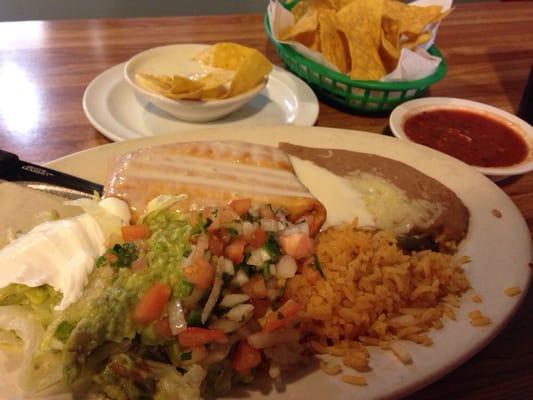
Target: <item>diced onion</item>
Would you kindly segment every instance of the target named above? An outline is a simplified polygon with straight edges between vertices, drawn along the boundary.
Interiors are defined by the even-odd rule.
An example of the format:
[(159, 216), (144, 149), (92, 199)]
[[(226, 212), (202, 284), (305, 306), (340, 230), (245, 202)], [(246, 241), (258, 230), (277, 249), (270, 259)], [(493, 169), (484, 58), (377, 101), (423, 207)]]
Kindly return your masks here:
[(243, 294), (227, 294), (229, 295), (225, 295), (220, 303), (220, 306), (226, 308), (231, 308), (239, 304), (240, 304), (244, 303), (250, 299), (249, 295)]
[(227, 312), (226, 317), (230, 320), (237, 322), (246, 322), (252, 316), (254, 308), (252, 304), (239, 304), (231, 309), (231, 310)]
[(259, 215), (259, 205), (254, 203), (252, 203), (252, 204), (248, 210), (248, 212), (252, 217), (257, 218)]
[(271, 257), (268, 252), (264, 249), (263, 248), (259, 248), (252, 251), (246, 263), (257, 267), (262, 268), (265, 262), (271, 259)]
[(243, 270), (238, 270), (234, 278), (232, 279), (232, 283), (237, 286), (241, 286), (248, 282), (249, 280), (249, 278)]
[(270, 264), (269, 269), (269, 271), (272, 276), (276, 276), (277, 270), (276, 265), (274, 264)]
[(242, 234), (247, 238), (251, 236), (254, 231), (254, 227), (252, 223), (248, 221), (244, 221), (242, 225)]
[(279, 230), (279, 226), (278, 221), (277, 221), (273, 219), (264, 218), (260, 220), (261, 226), (262, 229), (267, 232), (276, 232)]
[(304, 233), (309, 236), (309, 227), (307, 223), (308, 222), (303, 222), (288, 227), (281, 232), (281, 235), (290, 235), (298, 233)]
[(235, 275), (235, 271), (233, 262), (231, 260), (224, 258), (224, 261), (223, 272), (229, 275)]
[(280, 278), (291, 278), (295, 275), (297, 270), (297, 266), (296, 262), (293, 257), (287, 255), (283, 255), (278, 262), (276, 268), (276, 276)]
[(221, 256), (217, 263), (215, 279), (210, 293), (201, 315), (201, 320), (202, 324), (205, 324), (217, 302), (219, 296), (222, 288), (223, 283), (222, 276), (224, 265), (224, 260)]
[(168, 318), (170, 329), (173, 335), (176, 335), (186, 330), (187, 326), (186, 320), (185, 318), (181, 301), (178, 299), (169, 301), (167, 305)]

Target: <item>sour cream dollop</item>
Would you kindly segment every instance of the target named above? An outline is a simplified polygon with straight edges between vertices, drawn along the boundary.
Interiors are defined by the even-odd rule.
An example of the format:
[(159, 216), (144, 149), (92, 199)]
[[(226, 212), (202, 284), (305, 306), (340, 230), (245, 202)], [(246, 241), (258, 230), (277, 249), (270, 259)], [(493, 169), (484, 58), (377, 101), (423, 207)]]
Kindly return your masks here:
[[(102, 228), (96, 219), (88, 213), (83, 213), (73, 218), (44, 222), (0, 250), (0, 289), (13, 283), (22, 284), (32, 287), (36, 287), (47, 284), (63, 294), (61, 301), (54, 309), (63, 310), (81, 297), (82, 293), (95, 264), (95, 259), (104, 253), (106, 237)], [(106, 198), (97, 204), (105, 211), (118, 217), (119, 224), (129, 223), (131, 215), (127, 203), (117, 198)]]

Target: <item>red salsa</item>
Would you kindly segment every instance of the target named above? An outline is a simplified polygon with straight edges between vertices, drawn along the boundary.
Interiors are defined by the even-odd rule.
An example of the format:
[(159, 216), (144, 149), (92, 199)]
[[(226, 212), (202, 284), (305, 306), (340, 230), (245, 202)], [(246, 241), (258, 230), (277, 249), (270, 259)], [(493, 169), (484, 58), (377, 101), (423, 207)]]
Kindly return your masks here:
[(406, 135), (414, 141), (448, 154), (469, 164), (484, 167), (497, 167), (513, 165), (523, 161), (528, 153), (528, 146), (524, 139), (514, 130), (502, 122), (479, 113), (463, 110), (438, 109), (425, 111), (411, 116), (405, 121), (404, 128)]

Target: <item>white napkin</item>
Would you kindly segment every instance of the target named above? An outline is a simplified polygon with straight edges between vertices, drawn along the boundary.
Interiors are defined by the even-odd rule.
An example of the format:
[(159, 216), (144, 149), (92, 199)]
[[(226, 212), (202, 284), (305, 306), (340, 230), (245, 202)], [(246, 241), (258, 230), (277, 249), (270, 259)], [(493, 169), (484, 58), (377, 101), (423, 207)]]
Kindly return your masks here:
[[(425, 31), (432, 31), (432, 38), (426, 43), (413, 50), (406, 49), (402, 49), (399, 62), (395, 70), (381, 78), (381, 81), (406, 81), (420, 79), (427, 77), (434, 73), (440, 64), (441, 60), (440, 58), (430, 55), (426, 50), (434, 43), (440, 22), (426, 26)], [(338, 72), (338, 68), (327, 60), (322, 54), (307, 47), (300, 43), (293, 41), (285, 41), (279, 40), (279, 35), (284, 31), (294, 24), (294, 16), (287, 10), (276, 0), (270, 0), (267, 10), (273, 37), (277, 42), (287, 44), (296, 51), (319, 64)], [(453, 0), (417, 0), (409, 4), (419, 6), (440, 5), (443, 12), (449, 10), (453, 4)]]

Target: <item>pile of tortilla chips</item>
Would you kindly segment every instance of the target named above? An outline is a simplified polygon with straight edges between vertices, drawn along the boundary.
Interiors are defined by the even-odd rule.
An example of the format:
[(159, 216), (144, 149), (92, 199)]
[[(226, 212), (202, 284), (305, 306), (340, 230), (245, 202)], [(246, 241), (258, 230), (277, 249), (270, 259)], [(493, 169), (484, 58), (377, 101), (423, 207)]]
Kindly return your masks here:
[(402, 47), (412, 49), (430, 40), (432, 33), (424, 28), (428, 25), (439, 21), (449, 13), (443, 12), (440, 6), (430, 6), (426, 7), (410, 6), (398, 0), (301, 0), (291, 11), (295, 18), (294, 25), (281, 34), (280, 40), (299, 42), (313, 50), (318, 51), (341, 72), (349, 75), (352, 79), (363, 80), (378, 80), (396, 68)]
[(239, 95), (255, 87), (262, 82), (272, 69), (272, 64), (262, 53), (257, 50), (233, 43), (218, 43), (200, 54), (195, 58), (209, 68), (205, 74), (195, 77), (185, 77), (177, 75), (170, 76), (166, 75), (155, 75), (140, 73), (136, 75), (137, 82), (145, 89), (175, 100), (201, 100), (224, 99)]

